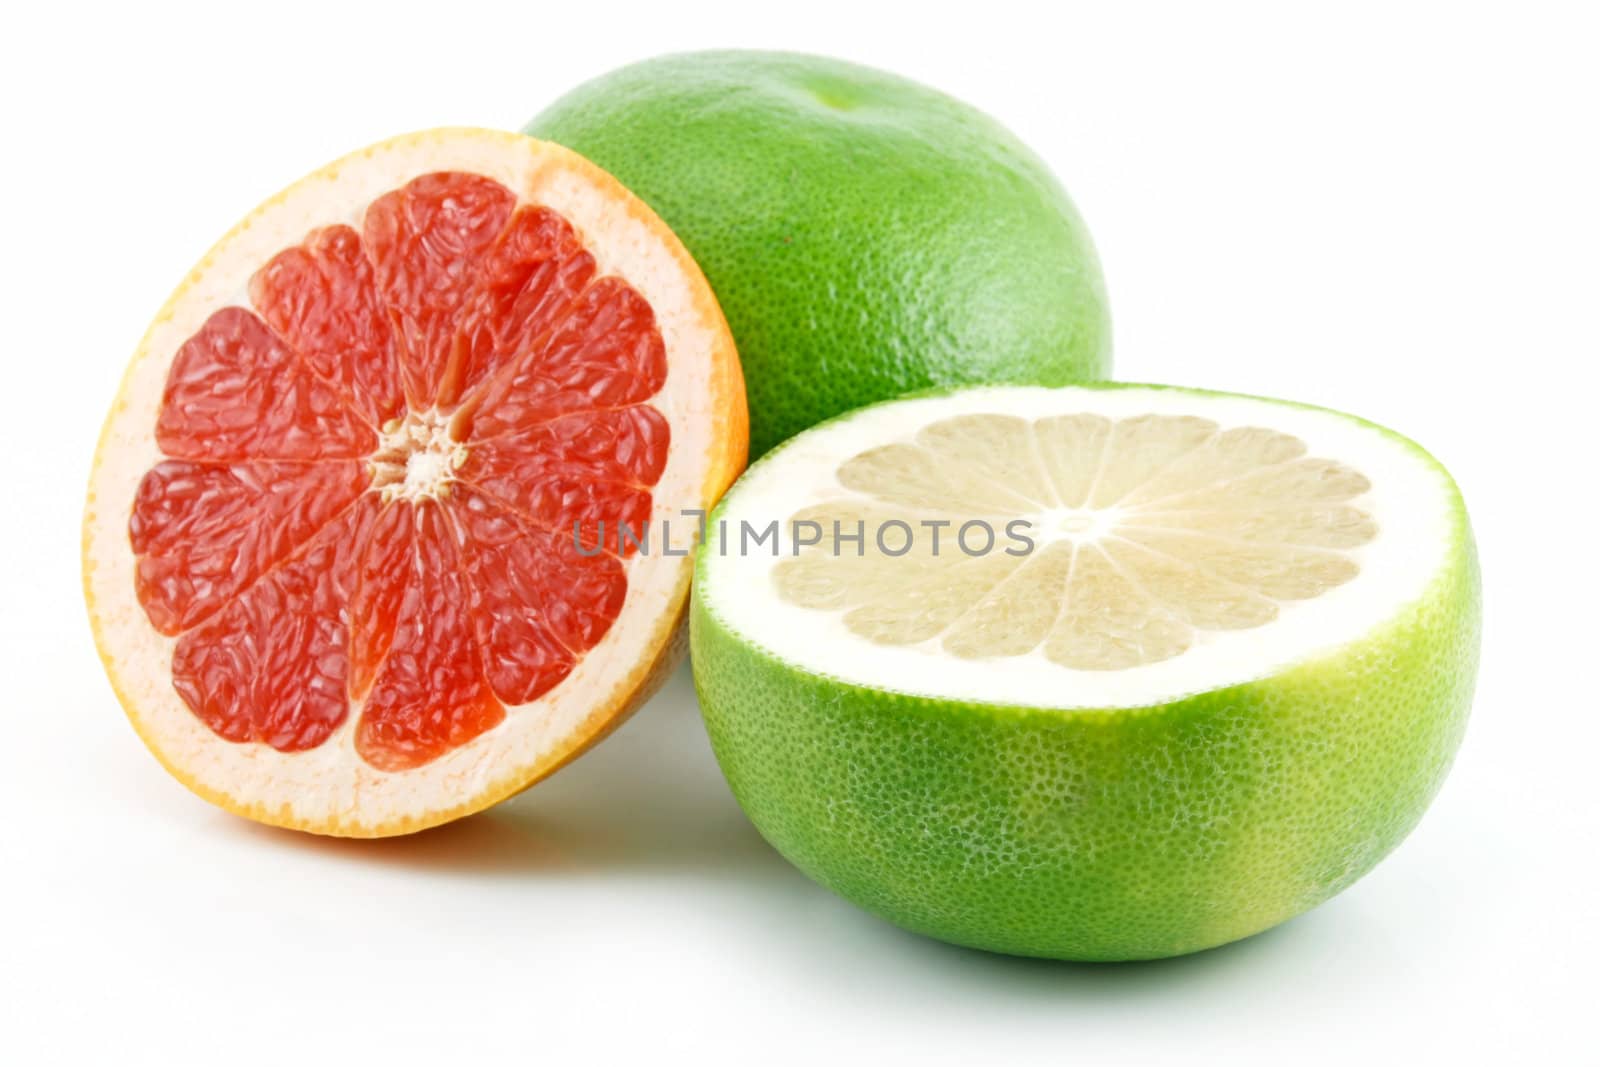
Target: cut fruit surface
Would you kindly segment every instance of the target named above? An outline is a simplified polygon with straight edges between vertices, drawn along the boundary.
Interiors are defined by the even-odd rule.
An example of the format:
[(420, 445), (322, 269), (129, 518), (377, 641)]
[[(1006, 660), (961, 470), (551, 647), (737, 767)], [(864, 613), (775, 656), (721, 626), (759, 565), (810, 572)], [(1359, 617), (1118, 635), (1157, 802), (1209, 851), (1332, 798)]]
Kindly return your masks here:
[(1240, 938), (1313, 906), (1362, 874), (1409, 831), (1444, 776), (1465, 722), (1477, 657), (1478, 579), (1470, 532), (1455, 484), (1430, 456), (1402, 437), (1337, 412), (1247, 397), (1135, 385), (1053, 389), (995, 386), (864, 407), (800, 435), (751, 468), (717, 507), (698, 565), (692, 621), (697, 688), (718, 758), (751, 819), (782, 852), (825, 885), (906, 926), (961, 943), (1026, 954), (1105, 960), (1170, 955)]
[(394, 139), (335, 163), (264, 204), (210, 253), (159, 316), (134, 358), (98, 449), (85, 520), (85, 585), (97, 639), (113, 682), (140, 734), (175, 775), (207, 798), (260, 820), (331, 833), (382, 834), (421, 828), (488, 805), (558, 767), (639, 704), (670, 664), (689, 579), (680, 557), (593, 549), (600, 524), (635, 523), (713, 502), (743, 464), (745, 419), (738, 363), (714, 298), (688, 255), (653, 214), (605, 174), (566, 150), (517, 135), (446, 129)]
[[(1024, 655), (1037, 649), (1053, 664), (1086, 670), (1124, 669), (1174, 658), (1192, 646), (1199, 631), (1250, 630), (1276, 620), (1279, 602), (1314, 599), (1359, 575), (1353, 552), (1375, 539), (1377, 528), (1368, 513), (1346, 503), (1372, 490), (1367, 477), (1341, 462), (1307, 456), (1304, 440), (1254, 425), (1224, 429), (1215, 421), (1184, 415), (1065, 415), (1029, 420), (1003, 414), (952, 416), (926, 425), (909, 441), (868, 449), (838, 467), (838, 483), (859, 495), (806, 508), (794, 518), (863, 535), (870, 522), (874, 536), (858, 556), (840, 556), (821, 543), (774, 567), (775, 584), (785, 602), (827, 610), (845, 608), (842, 622), (855, 635), (883, 644), (908, 644), (939, 637), (945, 652), (963, 658)], [(876, 533), (899, 514), (907, 538), (887, 545)], [(939, 529), (949, 529), (944, 551), (960, 560), (959, 570), (937, 567)], [(1009, 526), (1007, 550), (997, 551), (1001, 526)], [(930, 586), (937, 586), (938, 604), (929, 605)]]
[[(732, 530), (779, 521), (782, 544), (716, 566), (745, 572), (715, 602), (731, 623), (756, 633), (780, 656), (865, 684), (1012, 703), (1097, 706), (1143, 692), (1151, 703), (1255, 677), (1366, 632), (1427, 583), (1450, 524), (1448, 488), (1407, 442), (1340, 415), (1246, 398), (1126, 387), (1079, 390), (1005, 388), (987, 408), (983, 389), (880, 406), (824, 424), (776, 470), (765, 464), (743, 480), (721, 515)], [(1085, 409), (1063, 408), (1064, 399), (1078, 397)]]

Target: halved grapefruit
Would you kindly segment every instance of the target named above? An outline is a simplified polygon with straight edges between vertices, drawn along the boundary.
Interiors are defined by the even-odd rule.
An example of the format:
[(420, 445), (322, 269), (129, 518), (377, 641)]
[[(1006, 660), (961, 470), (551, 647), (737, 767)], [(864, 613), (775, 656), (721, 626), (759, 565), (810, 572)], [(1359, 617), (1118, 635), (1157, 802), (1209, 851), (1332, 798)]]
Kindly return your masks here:
[(598, 523), (638, 525), (713, 503), (744, 465), (748, 423), (737, 355), (714, 296), (688, 253), (653, 213), (605, 173), (568, 150), (516, 134), (449, 128), (391, 139), (329, 165), (260, 206), (202, 260), (160, 313), (133, 358), (95, 454), (84, 525), (84, 582), (93, 629), (110, 679), (140, 736), (174, 776), (209, 801), (263, 822), (330, 834), (373, 836), (412, 831), (478, 810), (537, 781), (590, 745), (647, 698), (678, 656), (690, 571), (686, 557), (598, 537)]
[(1184, 388), (1105, 384), (1062, 388), (995, 386), (943, 391), (865, 407), (803, 432), (753, 464), (709, 518), (690, 609), (695, 681), (712, 745), (737, 800), (773, 846), (819, 883), (901, 926), (958, 944), (1023, 955), (1089, 960), (1147, 959), (1196, 951), (1257, 933), (1332, 897), (1369, 870), (1415, 826), (1446, 776), (1468, 718), (1479, 651), (1481, 582), (1462, 494), (1444, 468), (1414, 442), (1355, 417), (1295, 403)]

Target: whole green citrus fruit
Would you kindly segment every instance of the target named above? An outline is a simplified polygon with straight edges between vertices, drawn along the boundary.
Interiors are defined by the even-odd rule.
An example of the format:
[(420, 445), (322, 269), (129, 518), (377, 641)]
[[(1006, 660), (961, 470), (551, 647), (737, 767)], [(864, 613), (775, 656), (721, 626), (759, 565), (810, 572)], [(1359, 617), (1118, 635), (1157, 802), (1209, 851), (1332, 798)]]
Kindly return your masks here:
[(1110, 335), (1103, 281), (1089, 235), (1063, 190), (1043, 163), (1002, 126), (970, 106), (899, 76), (831, 59), (786, 53), (723, 51), (665, 56), (619, 69), (571, 91), (534, 119), (525, 132), (571, 147), (609, 171), (650, 205), (685, 243), (709, 279), (731, 326), (746, 374), (752, 457), (827, 416), (928, 386), (1005, 382), (1054, 385), (1105, 378), (1110, 368)]

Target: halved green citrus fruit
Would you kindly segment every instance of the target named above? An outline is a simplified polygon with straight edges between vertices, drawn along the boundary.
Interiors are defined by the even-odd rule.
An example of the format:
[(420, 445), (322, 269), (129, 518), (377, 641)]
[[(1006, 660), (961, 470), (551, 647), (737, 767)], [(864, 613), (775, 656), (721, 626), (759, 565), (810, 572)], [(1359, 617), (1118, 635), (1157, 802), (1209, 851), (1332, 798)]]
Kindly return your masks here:
[(618, 177), (669, 224), (703, 268), (725, 310), (745, 368), (749, 394), (751, 454), (758, 456), (782, 440), (837, 413), (927, 387), (1001, 382), (1055, 385), (1103, 379), (1109, 373), (1111, 341), (1105, 290), (1088, 230), (1047, 165), (998, 122), (963, 102), (895, 74), (819, 56), (774, 52), (732, 50), (669, 55), (626, 66), (579, 86), (534, 117), (525, 132), (571, 147)]
[(895, 401), (849, 413), (798, 436), (751, 468), (717, 507), (698, 559), (691, 622), (697, 688), (717, 756), (737, 797), (761, 833), (809, 876), (895, 923), (948, 941), (1010, 953), (1091, 960), (1154, 958), (1198, 950), (1256, 933), (1329, 898), (1367, 871), (1411, 830), (1443, 780), (1465, 726), (1478, 653), (1479, 587), (1474, 547), (1460, 493), (1441, 466), (1411, 441), (1356, 418), (1291, 403), (1173, 388), (1104, 386), (1076, 388), (988, 387)]

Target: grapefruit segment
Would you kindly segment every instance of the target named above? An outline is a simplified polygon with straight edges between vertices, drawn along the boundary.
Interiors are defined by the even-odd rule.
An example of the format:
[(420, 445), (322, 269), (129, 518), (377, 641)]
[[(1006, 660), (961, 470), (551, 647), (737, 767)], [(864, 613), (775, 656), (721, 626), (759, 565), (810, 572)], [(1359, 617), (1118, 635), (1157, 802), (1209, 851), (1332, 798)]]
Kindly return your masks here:
[(204, 619), (309, 539), (367, 488), (369, 476), (360, 462), (297, 463), (274, 461), (210, 464), (168, 459), (150, 470), (141, 482), (129, 522), (130, 547), (137, 556), (137, 596), (152, 624), (163, 634), (175, 635)]
[(172, 658), (172, 683), (190, 709), (223, 739), (236, 742), (255, 741), (289, 753), (321, 745), (348, 716), (347, 682), (349, 634), (345, 611), (354, 583), (375, 504), (366, 497), (327, 524), (296, 553), (284, 559), (207, 622), (184, 633), (177, 641)]
[(602, 278), (590, 285), (546, 341), (483, 387), (482, 395), (469, 403), (471, 436), (482, 439), (533, 429), (541, 424), (579, 412), (611, 410), (641, 403), (658, 391), (666, 376), (665, 351), (649, 305), (630, 287), (618, 278)]
[(477, 283), (488, 250), (504, 230), (515, 205), (515, 195), (495, 181), (478, 175), (453, 172), (423, 175), (374, 201), (365, 213), (364, 243), (376, 268), (378, 287), (398, 328), (403, 358), (402, 367), (406, 394), (415, 410), (431, 408), (439, 399), (447, 368), (451, 364), (468, 295)]
[(485, 672), (496, 695), (515, 705), (536, 699), (568, 675), (577, 658), (597, 644), (622, 608), (627, 586), (623, 563), (602, 553), (590, 558), (575, 558), (572, 534), (531, 527), (512, 512), (486, 497), (464, 494), (463, 506), (453, 512), (466, 549), (464, 563), (471, 588), (471, 609), (485, 661)]
[(351, 597), (352, 636), (349, 692), (352, 701), (365, 701), (390, 648), (403, 607), (416, 608), (404, 603), (411, 585), (415, 547), (415, 515), (410, 507), (391, 506), (383, 508), (374, 520), (370, 537), (361, 557), (356, 586)]
[(85, 585), (106, 667), (137, 729), (172, 772), (202, 795), (257, 819), (329, 833), (375, 835), (421, 828), (481, 808), (551, 772), (636, 708), (671, 664), (688, 589), (684, 558), (597, 543), (602, 523), (643, 529), (655, 516), (708, 506), (742, 467), (746, 434), (741, 377), (721, 313), (690, 257), (649, 211), (605, 174), (565, 150), (515, 135), (452, 129), (399, 138), (340, 161), (265, 204), (212, 252), (170, 302), (140, 347), (101, 441), (85, 517)]
[(519, 353), (533, 351), (570, 309), (595, 276), (596, 264), (566, 219), (546, 208), (519, 208), (487, 257), (478, 288), (464, 311), (465, 368), (458, 389), (466, 394), (488, 379)]
[(305, 363), (275, 335), (257, 315), (239, 307), (227, 307), (217, 311), (178, 351), (170, 372), (155, 429), (156, 443), (167, 456), (197, 460), (246, 461), (266, 459), (307, 460), (363, 457), (371, 452), (376, 438), (332, 385), (308, 372)]
[(393, 635), (364, 708), (356, 737), (356, 749), (372, 766), (393, 772), (417, 767), (469, 742), (505, 719), (505, 710), (486, 682), (468, 613), (468, 595), (449, 521), (438, 504), (428, 501), (414, 508), (401, 504), (389, 505), (412, 518), (409, 574), (405, 575)]
[[(664, 416), (650, 406), (637, 406), (569, 417), (537, 425), (522, 433), (494, 438), (473, 447), (458, 477), (515, 510), (539, 528), (572, 534), (577, 523), (579, 544), (598, 545), (601, 521), (614, 534), (623, 525), (637, 532), (648, 523), (652, 505), (649, 489), (662, 475), (670, 431)], [(609, 542), (616, 549), (614, 535)]]
[(401, 413), (403, 401), (388, 308), (377, 292), (373, 266), (357, 232), (345, 224), (314, 231), (301, 245), (283, 251), (252, 276), (249, 290), (251, 302), (271, 328), (302, 357), (313, 372), (338, 387), (356, 411), (375, 428)]
[(666, 417), (654, 407), (638, 405), (602, 411), (588, 412), (530, 425), (514, 434), (482, 439), (462, 469), (462, 476), (487, 484), (488, 479), (505, 474), (520, 464), (544, 470), (563, 470), (602, 481), (641, 486), (651, 485), (661, 477), (668, 453), (670, 426)]

